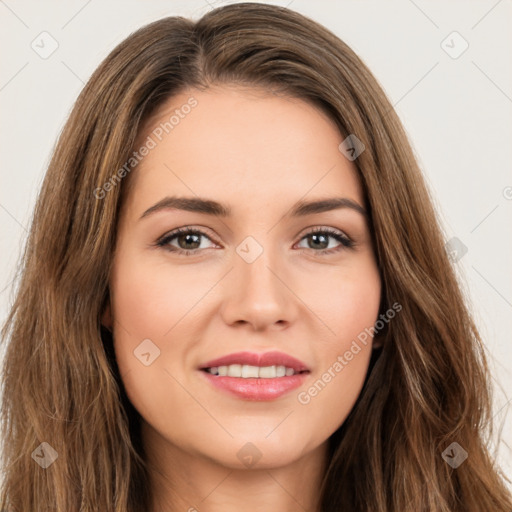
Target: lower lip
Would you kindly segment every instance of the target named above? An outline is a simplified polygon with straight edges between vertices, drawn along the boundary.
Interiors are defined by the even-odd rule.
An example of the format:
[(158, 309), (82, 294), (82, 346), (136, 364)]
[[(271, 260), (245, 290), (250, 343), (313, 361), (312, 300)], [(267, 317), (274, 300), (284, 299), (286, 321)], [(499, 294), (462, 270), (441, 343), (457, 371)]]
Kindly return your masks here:
[(204, 371), (200, 371), (210, 383), (217, 388), (243, 399), (257, 401), (266, 401), (276, 399), (297, 388), (303, 383), (309, 373), (303, 373), (277, 378), (242, 378), (222, 376), (216, 376)]

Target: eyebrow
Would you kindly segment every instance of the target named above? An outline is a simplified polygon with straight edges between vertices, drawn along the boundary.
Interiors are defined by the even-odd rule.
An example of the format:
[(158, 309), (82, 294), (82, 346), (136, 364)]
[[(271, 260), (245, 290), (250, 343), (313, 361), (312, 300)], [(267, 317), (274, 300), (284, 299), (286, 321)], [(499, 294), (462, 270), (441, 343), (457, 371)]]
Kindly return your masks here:
[[(230, 207), (216, 201), (197, 197), (184, 197), (168, 196), (159, 201), (144, 212), (141, 216), (139, 220), (159, 211), (171, 209), (175, 209), (222, 217), (224, 218), (232, 215), (232, 211)], [(286, 215), (289, 217), (299, 217), (308, 215), (321, 213), (337, 209), (346, 208), (352, 209), (365, 217), (368, 215), (365, 209), (352, 199), (341, 197), (328, 198), (312, 201), (299, 201), (293, 205), (291, 211)]]

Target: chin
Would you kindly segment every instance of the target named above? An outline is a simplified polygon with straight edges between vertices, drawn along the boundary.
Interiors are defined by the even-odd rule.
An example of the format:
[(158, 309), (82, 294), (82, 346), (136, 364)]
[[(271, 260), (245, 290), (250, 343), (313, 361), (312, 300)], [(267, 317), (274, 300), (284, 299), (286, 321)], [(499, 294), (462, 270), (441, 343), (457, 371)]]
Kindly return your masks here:
[[(262, 434), (248, 435), (219, 442), (212, 440), (207, 453), (203, 452), (209, 458), (213, 460), (218, 464), (233, 469), (269, 469), (281, 467), (294, 463), (315, 447), (309, 446), (303, 441), (291, 440), (287, 432), (277, 435), (275, 431), (268, 437)], [(215, 453), (211, 451), (213, 443), (216, 447)]]

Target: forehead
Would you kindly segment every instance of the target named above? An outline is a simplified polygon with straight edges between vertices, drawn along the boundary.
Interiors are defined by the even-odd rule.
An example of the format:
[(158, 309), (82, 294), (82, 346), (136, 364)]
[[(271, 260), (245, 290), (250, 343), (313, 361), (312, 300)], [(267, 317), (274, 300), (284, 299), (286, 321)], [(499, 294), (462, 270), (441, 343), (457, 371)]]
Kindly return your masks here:
[(344, 139), (333, 121), (321, 110), (301, 99), (270, 94), (262, 90), (232, 86), (218, 86), (204, 91), (190, 89), (168, 99), (142, 126), (135, 149), (145, 145), (151, 148), (141, 160), (132, 176), (134, 193), (132, 198), (138, 211), (148, 202), (159, 200), (165, 194), (207, 196), (236, 205), (234, 210), (282, 204), (308, 196), (343, 195), (363, 203), (362, 192), (355, 165), (346, 158), (337, 147)]

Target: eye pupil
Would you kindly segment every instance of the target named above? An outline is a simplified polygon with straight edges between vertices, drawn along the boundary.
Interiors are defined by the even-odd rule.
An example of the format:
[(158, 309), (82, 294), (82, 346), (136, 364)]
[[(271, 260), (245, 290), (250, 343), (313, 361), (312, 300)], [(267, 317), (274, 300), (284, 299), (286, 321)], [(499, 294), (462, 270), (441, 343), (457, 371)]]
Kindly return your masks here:
[[(178, 243), (181, 247), (180, 241), (184, 239), (188, 242), (197, 244), (197, 246), (191, 247), (186, 247), (186, 249), (194, 249), (199, 247), (200, 243), (199, 239), (201, 235), (187, 233), (189, 234), (184, 234), (179, 236), (178, 239)], [(195, 237), (197, 241), (193, 242), (195, 241), (190, 242), (190, 237)]]
[[(325, 239), (323, 243), (321, 241), (320, 244), (326, 247), (319, 247), (322, 249), (328, 247), (328, 238), (326, 235), (322, 234), (311, 234), (311, 239), (315, 241), (313, 242), (316, 243), (317, 242), (319, 238), (321, 238)], [(312, 247), (315, 248), (319, 248), (317, 247)]]

